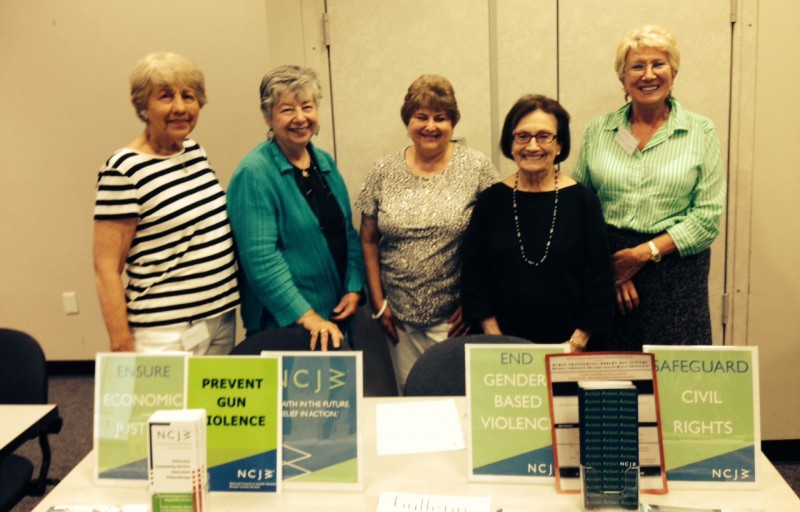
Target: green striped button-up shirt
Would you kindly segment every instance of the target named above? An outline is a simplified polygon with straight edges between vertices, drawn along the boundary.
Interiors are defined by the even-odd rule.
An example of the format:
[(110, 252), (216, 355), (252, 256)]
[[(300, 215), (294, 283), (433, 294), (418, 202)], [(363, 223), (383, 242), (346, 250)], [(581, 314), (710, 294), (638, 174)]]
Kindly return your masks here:
[(695, 254), (708, 248), (719, 233), (719, 226), (726, 199), (726, 181), (719, 140), (713, 123), (703, 116), (684, 110), (676, 100), (670, 99), (671, 112), (668, 119), (651, 138), (643, 150), (625, 145), (621, 140), (621, 131), (632, 131), (629, 120), (630, 102), (613, 113), (594, 118), (586, 128), (582, 148), (572, 177), (596, 192), (601, 203), (606, 223), (617, 228), (655, 235), (666, 231), (672, 238), (682, 256)]

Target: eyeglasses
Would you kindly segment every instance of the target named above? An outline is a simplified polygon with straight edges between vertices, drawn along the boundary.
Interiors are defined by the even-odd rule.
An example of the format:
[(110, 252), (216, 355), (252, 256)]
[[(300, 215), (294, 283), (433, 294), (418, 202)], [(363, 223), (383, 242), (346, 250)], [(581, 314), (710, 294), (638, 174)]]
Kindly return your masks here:
[(664, 73), (670, 69), (669, 63), (657, 61), (649, 64), (641, 63), (634, 64), (625, 71), (631, 76), (638, 77), (644, 76), (647, 72), (649, 66), (654, 74)]
[(516, 132), (512, 134), (513, 138), (516, 143), (526, 145), (530, 143), (532, 139), (535, 139), (538, 144), (546, 144), (551, 143), (556, 139), (556, 134), (543, 131), (533, 134), (526, 132)]

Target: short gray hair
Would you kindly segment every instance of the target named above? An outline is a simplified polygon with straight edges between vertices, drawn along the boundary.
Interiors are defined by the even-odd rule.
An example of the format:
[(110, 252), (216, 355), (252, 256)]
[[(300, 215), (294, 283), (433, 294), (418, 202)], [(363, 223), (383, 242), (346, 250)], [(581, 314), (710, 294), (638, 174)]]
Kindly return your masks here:
[(628, 54), (631, 50), (640, 50), (644, 48), (651, 48), (662, 51), (666, 54), (674, 77), (677, 73), (680, 66), (680, 53), (677, 47), (677, 43), (674, 36), (661, 27), (654, 25), (646, 25), (630, 31), (620, 43), (617, 49), (615, 63), (615, 68), (620, 79), (624, 77), (626, 59)]
[(285, 65), (273, 69), (263, 77), (260, 87), (261, 110), (266, 120), (271, 118), (273, 107), (285, 92), (291, 92), (297, 95), (303, 95), (310, 96), (318, 106), (322, 96), (322, 90), (317, 75), (312, 69), (294, 65)]
[(147, 121), (143, 113), (147, 109), (148, 99), (154, 87), (178, 85), (182, 85), (191, 88), (195, 93), (201, 109), (207, 102), (204, 83), (204, 76), (201, 70), (190, 60), (176, 53), (161, 52), (150, 54), (139, 60), (130, 75), (130, 96), (137, 115), (143, 121)]

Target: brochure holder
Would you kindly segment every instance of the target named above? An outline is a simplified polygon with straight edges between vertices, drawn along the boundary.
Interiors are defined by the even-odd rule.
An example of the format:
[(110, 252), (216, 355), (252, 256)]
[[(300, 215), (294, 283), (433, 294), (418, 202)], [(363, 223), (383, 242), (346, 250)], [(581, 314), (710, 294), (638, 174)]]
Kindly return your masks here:
[(583, 511), (606, 510), (637, 510), (639, 501), (639, 443), (638, 420), (638, 390), (631, 381), (580, 381), (579, 387), (580, 469), (579, 470)]

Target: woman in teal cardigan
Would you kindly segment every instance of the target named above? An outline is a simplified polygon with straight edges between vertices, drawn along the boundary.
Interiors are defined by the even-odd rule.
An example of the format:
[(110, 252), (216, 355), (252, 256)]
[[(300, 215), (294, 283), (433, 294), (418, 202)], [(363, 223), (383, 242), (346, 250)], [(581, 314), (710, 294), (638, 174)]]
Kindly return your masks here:
[(240, 161), (228, 187), (228, 212), (239, 258), (243, 324), (249, 336), (263, 330), (298, 325), (309, 332), (311, 351), (319, 345), (322, 350), (341, 347), (348, 322), (356, 312), (364, 283), (364, 263), (358, 235), (353, 228), (349, 196), (332, 156), (310, 144), (310, 140), (318, 129), (317, 107), (322, 91), (313, 70), (296, 66), (282, 66), (265, 75), (261, 85), (261, 108), (270, 130), (267, 141), (261, 143)]

